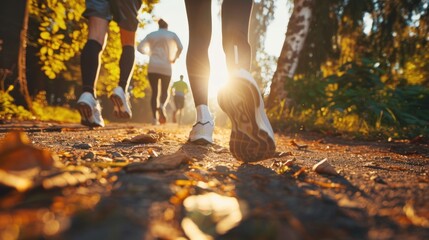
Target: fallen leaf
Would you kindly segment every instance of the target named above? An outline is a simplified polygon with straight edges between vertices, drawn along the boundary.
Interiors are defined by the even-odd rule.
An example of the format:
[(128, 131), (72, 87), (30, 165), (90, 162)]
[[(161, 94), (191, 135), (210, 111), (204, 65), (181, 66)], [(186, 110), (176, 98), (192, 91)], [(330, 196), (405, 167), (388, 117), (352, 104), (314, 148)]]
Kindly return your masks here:
[(190, 161), (191, 159), (187, 154), (181, 151), (180, 151), (170, 155), (165, 155), (158, 157), (151, 158), (148, 160), (144, 162), (138, 162), (130, 163), (130, 164), (126, 166), (126, 171), (131, 172), (159, 171), (168, 170), (174, 169), (180, 166), (182, 163)]
[(307, 149), (308, 147), (308, 145), (302, 145), (298, 144), (293, 140), (290, 141), (291, 145), (292, 145), (296, 147), (300, 150)]
[(296, 159), (294, 158), (292, 159), (290, 159), (285, 162), (284, 165), (289, 167), (293, 165), (296, 161)]
[(121, 167), (119, 168), (125, 167), (130, 164), (126, 162), (84, 162), (86, 163), (82, 163), (86, 166), (94, 167), (107, 168), (112, 168)]
[(423, 217), (417, 215), (412, 204), (413, 203), (407, 202), (403, 208), (403, 210), (408, 219), (415, 225), (418, 226), (422, 227), (429, 228), (429, 220)]
[(196, 172), (187, 172), (186, 175), (188, 178), (199, 181), (205, 181), (203, 182), (207, 181), (205, 177), (201, 174)]
[(20, 192), (24, 192), (31, 188), (33, 186), (33, 182), (32, 179), (9, 173), (0, 169), (0, 184), (6, 186), (13, 188)]
[(277, 157), (292, 156), (293, 154), (293, 153), (289, 151), (290, 152), (281, 152), (277, 153)]
[(327, 162), (327, 158), (325, 158), (313, 166), (313, 171), (318, 172), (316, 173), (323, 174), (335, 175), (339, 174), (337, 172), (332, 165)]
[(292, 175), (294, 178), (298, 178), (302, 173), (306, 172), (307, 168), (306, 167), (302, 167), (301, 169), (296, 172)]
[[(201, 195), (195, 195), (187, 197), (183, 202), (183, 205), (186, 211), (186, 215), (182, 222), (182, 226), (186, 234), (191, 240), (198, 239), (215, 239), (216, 236), (223, 234), (238, 225), (247, 214), (247, 206), (245, 202), (241, 202), (237, 198), (233, 197), (223, 196), (212, 192)], [(201, 233), (196, 235), (197, 232)]]
[(345, 186), (341, 184), (335, 183), (331, 183), (318, 181), (312, 180), (307, 179), (306, 181), (305, 179), (305, 182), (317, 185), (324, 188), (334, 188), (336, 189), (345, 188)]
[(144, 143), (142, 144), (151, 143), (155, 143), (158, 141), (159, 137), (157, 134), (150, 133), (148, 134), (141, 134), (134, 137), (130, 139), (124, 139), (123, 142), (138, 143)]
[(35, 167), (43, 169), (48, 169), (53, 167), (54, 161), (54, 156), (49, 151), (44, 149), (40, 149), (32, 145), (26, 134), (22, 132), (9, 132), (2, 141), (0, 145), (0, 169), (8, 171), (17, 171), (24, 170)]
[(69, 166), (69, 167), (62, 169), (58, 172), (42, 179), (42, 185), (45, 189), (60, 188), (68, 186), (74, 186), (85, 182), (90, 179), (95, 179), (97, 174), (92, 173), (90, 169), (82, 166), (72, 167), (74, 166)]
[(186, 188), (182, 188), (178, 191), (177, 191), (175, 195), (174, 195), (170, 198), (170, 202), (175, 205), (177, 205), (182, 204), (183, 200), (189, 196), (190, 195), (190, 191), (189, 186), (184, 187)]
[(197, 181), (192, 180), (188, 180), (180, 179), (178, 181), (177, 179), (174, 183), (174, 185), (183, 187), (184, 186), (192, 186), (196, 185)]

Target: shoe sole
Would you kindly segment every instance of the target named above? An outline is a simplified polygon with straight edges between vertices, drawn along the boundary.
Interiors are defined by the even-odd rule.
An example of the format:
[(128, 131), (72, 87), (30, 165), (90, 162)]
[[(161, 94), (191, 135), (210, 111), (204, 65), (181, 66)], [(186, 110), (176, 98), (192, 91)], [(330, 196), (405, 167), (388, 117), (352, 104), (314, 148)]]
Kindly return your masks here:
[(119, 118), (131, 119), (131, 115), (126, 111), (125, 110), (124, 104), (122, 100), (118, 95), (114, 94), (113, 93), (110, 97), (110, 98), (114, 105), (114, 115)]
[(190, 143), (197, 145), (209, 145), (213, 144), (213, 143), (203, 138), (198, 138), (200, 139), (197, 139), (193, 141), (189, 140)]
[(90, 106), (87, 104), (82, 102), (77, 104), (77, 109), (79, 113), (81, 116), (81, 124), (90, 127), (101, 127), (101, 126), (97, 124), (90, 121), (90, 120), (92, 117), (92, 110)]
[(261, 160), (272, 157), (275, 152), (275, 145), (274, 141), (270, 135), (258, 125), (256, 118), (257, 110), (260, 105), (260, 97), (259, 92), (253, 84), (244, 79), (237, 78), (232, 80), (231, 85), (219, 91), (218, 102), (221, 108), (228, 116), (232, 123), (232, 127), (230, 139), (230, 151), (234, 157), (245, 162), (249, 162)]
[[(210, 139), (207, 139), (207, 136), (202, 135), (202, 134), (197, 137), (195, 137), (192, 141), (191, 137), (187, 140), (190, 142), (197, 145), (204, 145), (213, 144), (212, 136), (212, 132), (211, 134), (208, 138)], [(209, 124), (211, 123), (207, 122), (203, 124), (200, 121), (193, 126), (193, 128), (197, 125), (202, 125)]]

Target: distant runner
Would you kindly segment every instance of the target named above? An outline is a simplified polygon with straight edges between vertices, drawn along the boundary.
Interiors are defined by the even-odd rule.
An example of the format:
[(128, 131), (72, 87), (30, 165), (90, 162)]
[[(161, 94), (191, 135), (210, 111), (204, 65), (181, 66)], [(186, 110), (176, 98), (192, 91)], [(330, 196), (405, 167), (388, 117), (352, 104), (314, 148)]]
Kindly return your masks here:
[(171, 90), (173, 91), (174, 97), (175, 109), (173, 112), (173, 122), (175, 123), (177, 122), (176, 117), (177, 111), (179, 111), (179, 125), (181, 121), (181, 118), (182, 110), (184, 107), (185, 100), (185, 96), (188, 91), (188, 87), (187, 83), (183, 81), (183, 75), (180, 75), (180, 80), (175, 82), (172, 86)]

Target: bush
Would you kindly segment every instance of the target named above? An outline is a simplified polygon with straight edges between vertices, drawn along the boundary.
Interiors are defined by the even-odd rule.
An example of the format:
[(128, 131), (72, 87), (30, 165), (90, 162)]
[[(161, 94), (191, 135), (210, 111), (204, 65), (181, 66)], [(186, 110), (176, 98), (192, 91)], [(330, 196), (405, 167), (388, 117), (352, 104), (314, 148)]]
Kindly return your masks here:
[(288, 109), (285, 122), (281, 123), (280, 118), (277, 119), (277, 126), (288, 126), (291, 130), (306, 129), (356, 134), (369, 137), (373, 136), (410, 137), (429, 133), (429, 89), (421, 85), (410, 85), (405, 81), (394, 81), (374, 62), (365, 59), (360, 63), (351, 62), (342, 66), (339, 73), (324, 78), (308, 77), (299, 80), (287, 79), (285, 87), (293, 103)]

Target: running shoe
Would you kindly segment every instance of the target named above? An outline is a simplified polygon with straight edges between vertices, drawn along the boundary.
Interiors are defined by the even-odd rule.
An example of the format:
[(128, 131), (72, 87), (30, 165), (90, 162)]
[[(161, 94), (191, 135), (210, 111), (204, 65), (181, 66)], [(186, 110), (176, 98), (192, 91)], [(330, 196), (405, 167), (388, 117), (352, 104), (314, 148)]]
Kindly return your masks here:
[(129, 119), (132, 117), (132, 113), (130, 105), (129, 98), (130, 98), (129, 93), (125, 93), (122, 87), (119, 86), (114, 89), (112, 94), (111, 94), (110, 98), (113, 103), (114, 107), (114, 115), (119, 118), (122, 118)]
[(275, 152), (275, 147), (274, 134), (271, 126), (264, 109), (264, 103), (258, 87), (250, 73), (242, 69), (233, 74), (227, 86), (220, 90), (218, 94), (218, 102), (221, 108), (228, 116), (232, 123), (232, 127), (230, 139), (230, 150), (233, 156), (239, 160), (247, 162), (257, 161), (272, 157)]
[(210, 121), (202, 122), (198, 121), (198, 122), (194, 124), (189, 136), (189, 142), (191, 142), (197, 144), (205, 145), (206, 144), (212, 144), (213, 142), (213, 137), (212, 139), (214, 128), (214, 122), (215, 121), (211, 120)]
[(99, 101), (96, 100), (92, 94), (88, 92), (87, 92), (82, 93), (82, 94), (77, 102), (77, 108), (81, 116), (81, 124), (86, 126), (93, 127), (103, 127), (105, 126), (104, 121), (101, 114), (101, 107)]

